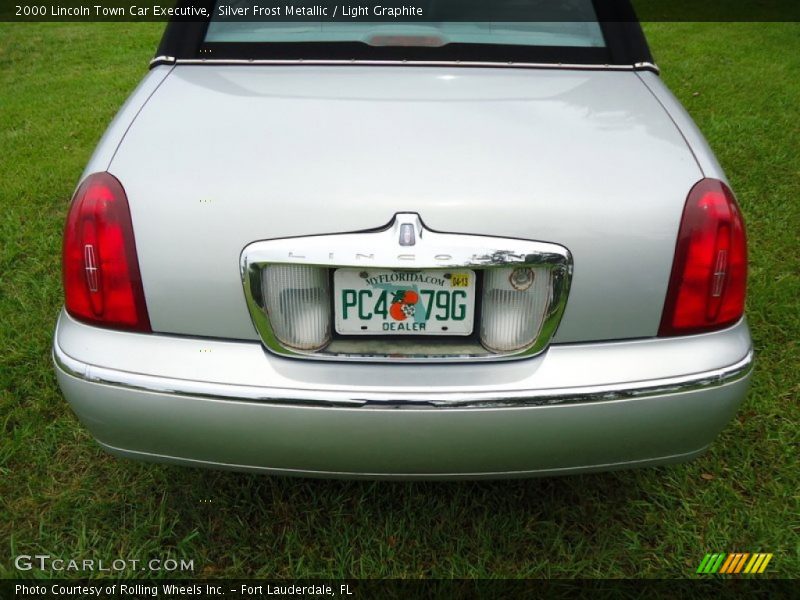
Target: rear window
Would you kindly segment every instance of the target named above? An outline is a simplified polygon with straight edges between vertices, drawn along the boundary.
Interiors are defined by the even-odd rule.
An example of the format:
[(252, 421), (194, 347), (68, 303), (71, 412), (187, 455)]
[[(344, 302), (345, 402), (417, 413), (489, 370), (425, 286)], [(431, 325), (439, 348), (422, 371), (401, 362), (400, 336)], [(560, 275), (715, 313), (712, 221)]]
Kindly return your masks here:
[[(206, 42), (251, 42), (274, 43), (309, 42), (327, 43), (354, 42), (375, 46), (442, 46), (453, 43), (495, 45), (586, 47), (605, 47), (605, 41), (598, 21), (590, 22), (430, 22), (421, 23), (405, 22), (398, 23), (376, 22), (353, 23), (339, 22), (252, 22), (211, 19), (205, 38)], [(257, 0), (242, 0), (242, 2), (253, 2)]]
[[(321, 0), (311, 16), (290, 13), (292, 4), (271, 3), (264, 0), (217, 0), (204, 36), (202, 55), (209, 58), (280, 59), (517, 61), (522, 62), (608, 62), (604, 28), (595, 11), (595, 0), (572, 0), (557, 3), (540, 0), (425, 0), (407, 8), (422, 13), (390, 14), (378, 2), (349, 5)], [(483, 20), (489, 15), (501, 18), (497, 20)]]

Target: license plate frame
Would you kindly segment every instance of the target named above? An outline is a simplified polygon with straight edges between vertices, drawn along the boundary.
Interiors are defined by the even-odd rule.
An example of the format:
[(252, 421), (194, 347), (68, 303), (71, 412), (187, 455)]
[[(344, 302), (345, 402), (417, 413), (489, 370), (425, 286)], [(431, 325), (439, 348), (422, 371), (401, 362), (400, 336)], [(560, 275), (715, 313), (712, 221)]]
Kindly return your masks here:
[(476, 312), (477, 273), (470, 269), (424, 269), (420, 270), (351, 268), (344, 267), (333, 270), (334, 321), (336, 334), (344, 336), (378, 336), (401, 337), (412, 335), (425, 337), (436, 336), (450, 336), (465, 337), (473, 334)]

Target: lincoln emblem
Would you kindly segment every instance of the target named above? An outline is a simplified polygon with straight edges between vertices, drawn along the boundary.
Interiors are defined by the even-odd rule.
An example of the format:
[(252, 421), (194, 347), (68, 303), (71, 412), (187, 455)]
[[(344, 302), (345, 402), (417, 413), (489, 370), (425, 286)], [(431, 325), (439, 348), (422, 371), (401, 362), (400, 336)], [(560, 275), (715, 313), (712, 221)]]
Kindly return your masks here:
[(400, 237), (399, 242), (401, 246), (415, 246), (415, 236), (414, 225), (410, 223), (406, 223), (401, 225), (400, 230)]

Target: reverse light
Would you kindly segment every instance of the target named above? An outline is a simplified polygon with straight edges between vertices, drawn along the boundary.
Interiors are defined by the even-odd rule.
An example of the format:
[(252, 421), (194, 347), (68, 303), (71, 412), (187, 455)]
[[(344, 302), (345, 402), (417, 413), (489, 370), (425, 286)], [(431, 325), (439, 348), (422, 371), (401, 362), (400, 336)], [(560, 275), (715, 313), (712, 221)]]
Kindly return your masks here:
[(659, 332), (659, 336), (672, 336), (704, 332), (724, 328), (738, 321), (743, 316), (746, 292), (747, 264), (746, 236), (741, 212), (730, 189), (721, 180), (703, 179), (691, 190), (685, 206), (679, 231), (671, 276)]
[(300, 350), (318, 350), (327, 345), (331, 338), (329, 277), (327, 269), (301, 265), (269, 265), (264, 268), (262, 276), (262, 292), (272, 329), (274, 334), (283, 345)]
[(549, 269), (521, 268), (501, 268), (489, 269), (485, 272), (480, 333), (481, 343), (488, 349), (495, 352), (509, 352), (527, 347), (533, 344), (539, 335), (550, 300), (551, 274)]
[(146, 332), (151, 331), (141, 280), (129, 207), (125, 193), (119, 181), (106, 171), (88, 176), (76, 191), (69, 211), (64, 235), (63, 254), (63, 279), (66, 309), (74, 318), (95, 325)]

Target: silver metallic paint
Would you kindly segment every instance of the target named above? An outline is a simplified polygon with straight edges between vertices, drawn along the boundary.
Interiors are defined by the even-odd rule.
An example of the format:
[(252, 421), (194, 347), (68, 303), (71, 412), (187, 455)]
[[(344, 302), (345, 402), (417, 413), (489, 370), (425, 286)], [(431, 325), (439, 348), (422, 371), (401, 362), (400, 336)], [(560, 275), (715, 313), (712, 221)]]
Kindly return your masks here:
[[(459, 66), (180, 66), (155, 66), (108, 129), (84, 173), (108, 170), (124, 183), (131, 206), (147, 303), (156, 334), (146, 335), (107, 330), (78, 323), (62, 311), (54, 344), (57, 379), (73, 409), (104, 447), (119, 455), (148, 460), (275, 473), (341, 477), (463, 478), (556, 474), (665, 463), (692, 458), (705, 448), (733, 415), (748, 387), (753, 350), (745, 321), (714, 334), (655, 339), (685, 194), (701, 176), (724, 178), (721, 168), (689, 116), (647, 65), (627, 71)], [(249, 318), (238, 272), (239, 253), (252, 241), (377, 228), (402, 211), (418, 213), (432, 229), (552, 242), (567, 247), (576, 261), (570, 302), (554, 342), (543, 354), (523, 361), (480, 364), (357, 364), (298, 361), (266, 353)]]
[(152, 69), (142, 80), (119, 110), (102, 137), (81, 176), (81, 180), (92, 173), (107, 170), (128, 129), (146, 103), (171, 72), (172, 67), (160, 66)]
[(128, 192), (151, 323), (157, 332), (258, 340), (244, 301), (237, 267), (240, 250), (255, 240), (361, 230), (382, 226), (398, 211), (417, 212), (432, 229), (555, 242), (568, 248), (576, 261), (571, 298), (554, 342), (571, 342), (653, 336), (657, 331), (685, 194), (703, 175), (678, 129), (636, 73), (475, 68), (200, 66), (177, 65), (134, 120), (110, 167)]
[(234, 399), (304, 401), (323, 398), (326, 403), (400, 402), (419, 401), (447, 406), (449, 402), (495, 402), (502, 405), (505, 399), (573, 399), (596, 392), (645, 390), (655, 384), (662, 387), (655, 392), (679, 389), (682, 382), (693, 385), (716, 375), (705, 387), (724, 384), (748, 374), (752, 351), (748, 328), (745, 322), (719, 332), (685, 337), (552, 346), (542, 355), (523, 361), (476, 364), (370, 364), (314, 362), (282, 358), (265, 351), (259, 343), (126, 333), (81, 324), (62, 311), (53, 350), (66, 369), (87, 380), (110, 383), (141, 382), (138, 388)]
[(363, 473), (350, 471), (313, 471), (306, 469), (267, 467), (202, 460), (120, 449), (98, 441), (99, 445), (110, 453), (118, 457), (141, 461), (172, 464), (176, 465), (238, 471), (270, 475), (354, 480), (363, 479), (435, 480), (439, 481), (503, 479), (555, 476), (667, 465), (691, 460), (701, 455), (707, 447), (691, 452), (669, 456), (662, 456), (654, 459), (582, 466), (576, 467), (550, 468), (522, 471), (468, 472), (464, 471), (449, 473), (438, 472), (434, 474)]
[(54, 346), (53, 359), (56, 367), (66, 374), (86, 381), (134, 390), (230, 401), (255, 401), (273, 404), (387, 408), (431, 407), (440, 408), (494, 408), (536, 406), (602, 402), (632, 398), (640, 398), (709, 389), (726, 385), (749, 377), (753, 363), (753, 351), (735, 364), (720, 369), (665, 379), (588, 386), (494, 392), (447, 391), (441, 392), (398, 392), (380, 393), (357, 390), (341, 391), (322, 390), (310, 391), (291, 389), (250, 387), (237, 384), (219, 384), (153, 376), (88, 365), (66, 355), (58, 346)]
[(339, 408), (221, 400), (128, 389), (77, 379), (57, 369), (58, 382), (78, 416), (102, 444), (149, 460), (184, 461), (207, 466), (243, 467), (271, 472), (300, 472), (310, 475), (354, 475), (388, 477), (512, 476), (541, 474), (669, 462), (683, 455), (690, 457), (705, 448), (731, 418), (745, 394), (750, 378), (703, 390), (601, 402), (512, 408), (449, 408), (444, 410), (381, 408)]

